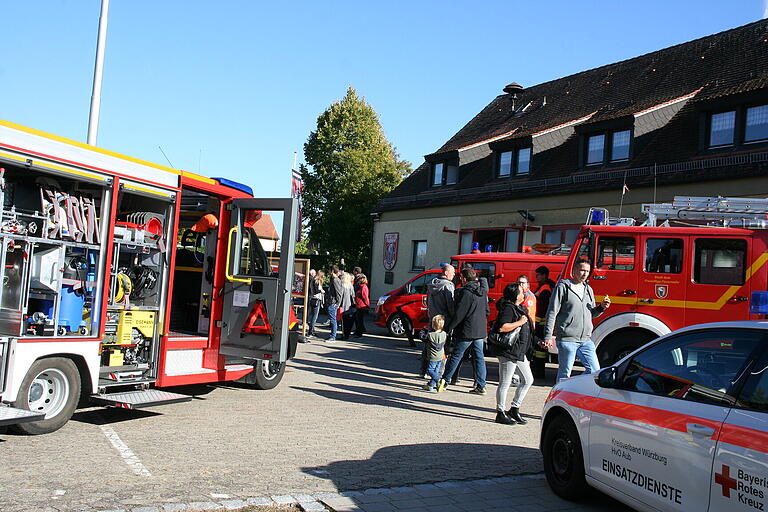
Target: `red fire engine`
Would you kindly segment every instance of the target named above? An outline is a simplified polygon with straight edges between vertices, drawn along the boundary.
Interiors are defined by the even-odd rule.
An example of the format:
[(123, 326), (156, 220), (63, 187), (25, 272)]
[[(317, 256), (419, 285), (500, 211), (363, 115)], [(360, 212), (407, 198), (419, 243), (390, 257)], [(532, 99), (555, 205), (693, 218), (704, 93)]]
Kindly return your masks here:
[[(12, 425), (30, 435), (55, 431), (69, 420), (82, 396), (93, 403), (132, 409), (189, 400), (188, 396), (163, 391), (157, 388), (241, 379), (261, 389), (274, 388), (283, 376), (284, 362), (294, 354), (298, 340), (290, 299), (296, 220), (296, 202), (291, 199), (254, 199), (251, 188), (224, 178), (211, 178), (167, 168), (0, 120), (0, 311), (0, 425)], [(253, 228), (263, 215), (271, 212), (283, 217), (279, 272), (274, 272)]]
[[(608, 294), (613, 304), (607, 313), (597, 318), (593, 337), (601, 364), (611, 363), (652, 339), (688, 325), (708, 322), (759, 319), (758, 315), (749, 313), (750, 292), (766, 290), (768, 272), (768, 199), (685, 197), (676, 197), (671, 204), (643, 204), (643, 212), (649, 217), (644, 226), (633, 226), (633, 219), (610, 220), (605, 209), (591, 209), (587, 225), (583, 227), (560, 277), (570, 277), (574, 262), (584, 258), (594, 262), (590, 282), (598, 300)], [(670, 223), (682, 224), (682, 227), (669, 227)]]

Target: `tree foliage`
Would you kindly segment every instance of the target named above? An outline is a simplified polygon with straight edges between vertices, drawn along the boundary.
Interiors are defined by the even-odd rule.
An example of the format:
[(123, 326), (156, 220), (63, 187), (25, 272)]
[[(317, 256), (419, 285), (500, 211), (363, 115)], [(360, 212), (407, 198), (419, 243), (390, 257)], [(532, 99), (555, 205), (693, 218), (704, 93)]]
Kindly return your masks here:
[(311, 132), (304, 148), (305, 164), (299, 168), (304, 181), (303, 212), (309, 228), (310, 244), (324, 254), (326, 252), (338, 260), (343, 259), (348, 267), (359, 265), (369, 269), (372, 232), (371, 211), (378, 201), (396, 187), (411, 170), (409, 163), (401, 159), (384, 135), (376, 111), (350, 87), (342, 100), (334, 103), (318, 117), (316, 130)]

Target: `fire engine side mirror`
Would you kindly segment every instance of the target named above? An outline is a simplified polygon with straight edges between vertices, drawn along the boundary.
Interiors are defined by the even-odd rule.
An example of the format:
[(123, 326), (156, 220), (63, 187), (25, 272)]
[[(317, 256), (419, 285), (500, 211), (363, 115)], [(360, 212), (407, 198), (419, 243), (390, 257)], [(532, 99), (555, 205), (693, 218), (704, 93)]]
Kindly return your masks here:
[(612, 388), (616, 387), (617, 381), (617, 368), (612, 366), (599, 371), (595, 377), (595, 381), (599, 387), (606, 388)]

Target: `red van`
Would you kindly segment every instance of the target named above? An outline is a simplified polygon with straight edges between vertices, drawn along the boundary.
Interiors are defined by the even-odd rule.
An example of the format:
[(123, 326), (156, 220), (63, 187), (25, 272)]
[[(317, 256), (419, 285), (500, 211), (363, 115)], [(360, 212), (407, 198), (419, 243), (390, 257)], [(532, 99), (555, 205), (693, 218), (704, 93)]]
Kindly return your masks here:
[[(532, 289), (536, 289), (535, 269), (543, 265), (549, 268), (551, 278), (556, 279), (565, 263), (567, 256), (516, 252), (490, 252), (458, 255), (451, 258), (451, 263), (458, 271), (468, 263), (477, 271), (479, 277), (486, 277), (489, 285), (489, 301), (493, 303), (502, 297), (504, 287), (509, 283), (515, 281), (522, 274), (528, 276)], [(375, 324), (382, 327), (387, 327), (391, 336), (404, 337), (409, 328), (419, 329), (428, 323), (426, 297), (427, 285), (440, 273), (440, 269), (431, 269), (419, 274), (397, 289), (379, 298), (375, 311)], [(496, 319), (496, 308), (491, 305), (489, 323)]]
[(441, 269), (432, 269), (421, 273), (408, 281), (399, 288), (379, 298), (375, 310), (375, 324), (381, 327), (386, 327), (392, 337), (405, 337), (408, 329), (419, 329), (426, 325), (427, 319), (426, 292), (428, 284), (441, 273)]

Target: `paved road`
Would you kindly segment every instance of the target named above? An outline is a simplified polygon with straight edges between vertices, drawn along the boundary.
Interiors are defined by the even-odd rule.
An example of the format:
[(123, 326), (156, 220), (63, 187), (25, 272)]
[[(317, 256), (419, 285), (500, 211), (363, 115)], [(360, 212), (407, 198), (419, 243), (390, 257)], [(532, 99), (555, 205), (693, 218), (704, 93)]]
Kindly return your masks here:
[[(78, 411), (72, 421), (57, 433), (34, 437), (0, 434), (0, 511), (9, 512), (32, 510), (128, 510), (165, 504), (220, 501), (289, 494), (330, 495), (338, 491), (358, 491), (444, 482), (541, 473), (543, 466), (537, 449), (539, 416), (549, 386), (539, 385), (533, 387), (522, 412), (532, 420), (525, 426), (495, 425), (493, 385), (486, 396), (469, 395), (471, 378), (441, 394), (428, 394), (419, 389), (423, 382), (414, 375), (420, 354), (402, 341), (373, 334), (359, 340), (329, 344), (318, 342), (302, 345), (278, 389), (262, 393), (237, 384), (185, 387), (177, 390), (195, 395), (195, 401), (144, 411), (89, 409)], [(532, 487), (536, 506), (526, 508), (527, 512), (554, 508), (552, 495), (540, 481)], [(617, 510), (615, 503), (601, 498), (595, 506), (573, 510)], [(497, 380), (496, 363), (490, 363), (489, 381)], [(507, 486), (517, 488), (522, 484), (507, 482)]]

